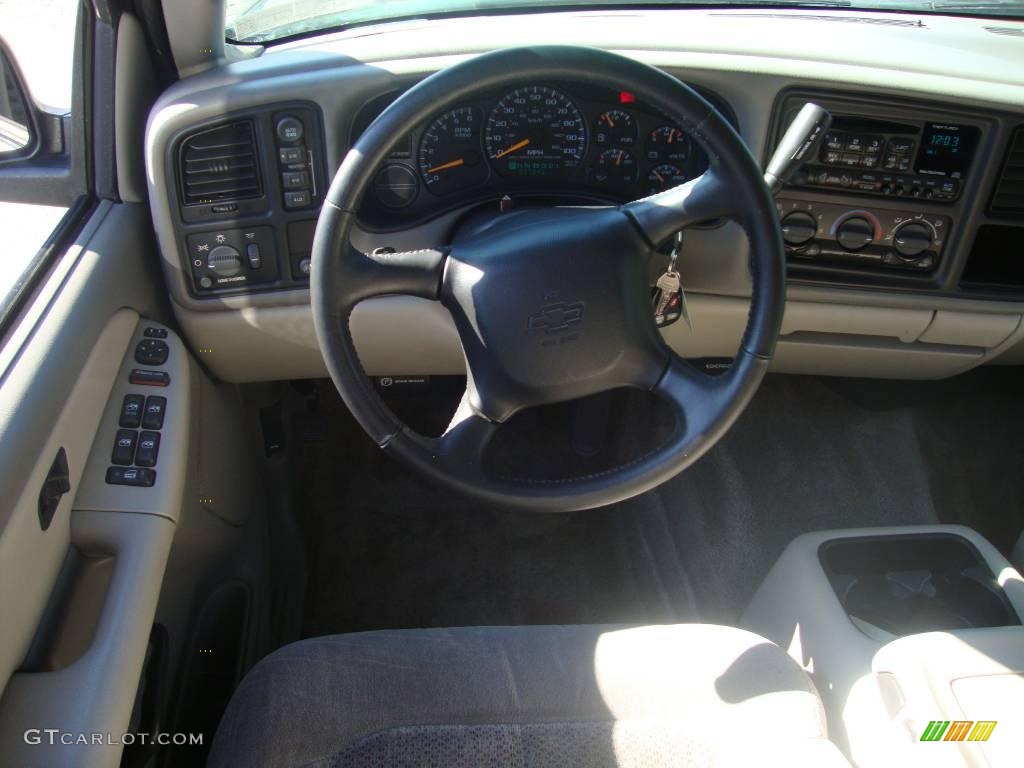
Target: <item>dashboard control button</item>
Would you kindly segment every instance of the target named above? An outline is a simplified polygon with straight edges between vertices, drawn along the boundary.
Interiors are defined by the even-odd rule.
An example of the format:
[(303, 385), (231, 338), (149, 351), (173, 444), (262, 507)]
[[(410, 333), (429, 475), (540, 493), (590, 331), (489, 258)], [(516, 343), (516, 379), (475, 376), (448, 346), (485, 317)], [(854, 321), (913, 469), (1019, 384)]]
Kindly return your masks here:
[(287, 165), (296, 164), (305, 162), (305, 148), (301, 146), (295, 147), (285, 147), (279, 148), (279, 163)]
[(902, 257), (906, 259), (916, 258), (930, 248), (932, 241), (932, 230), (922, 223), (910, 222), (899, 227), (894, 234), (893, 241), (894, 250)]
[(308, 171), (295, 171), (293, 172), (286, 172), (282, 174), (282, 185), (284, 189), (307, 189), (310, 185), (310, 181)]
[(236, 203), (219, 203), (211, 206), (210, 210), (214, 213), (218, 214), (231, 213), (237, 211), (240, 206)]
[(163, 364), (167, 361), (169, 354), (169, 348), (166, 342), (156, 339), (142, 339), (137, 345), (134, 354), (135, 361), (143, 365), (152, 366), (158, 366)]
[(135, 451), (138, 434), (135, 430), (127, 429), (119, 429), (116, 434), (114, 445), (111, 456), (111, 464), (127, 466), (132, 464)]
[(262, 265), (262, 260), (258, 243), (249, 243), (246, 247), (246, 255), (248, 263), (251, 269), (256, 270), (260, 269)]
[(158, 456), (160, 440), (160, 433), (153, 431), (142, 431), (139, 438), (135, 456), (135, 465), (142, 467), (152, 467), (156, 465)]
[(288, 143), (294, 143), (302, 140), (304, 133), (304, 127), (300, 120), (291, 116), (280, 119), (276, 126), (276, 133), (279, 140)]
[(208, 289), (212, 287), (213, 283), (212, 279), (208, 276), (205, 275), (199, 278), (199, 285), (201, 288)]
[(166, 398), (162, 396), (154, 396), (146, 398), (141, 424), (143, 428), (153, 430), (158, 430), (162, 428), (164, 421), (166, 409)]
[(311, 271), (311, 258), (302, 258), (298, 264), (298, 268), (301, 274), (308, 277)]
[(107, 468), (106, 477), (106, 483), (109, 484), (142, 487), (151, 487), (155, 484), (156, 472), (152, 469), (115, 466)]
[(119, 426), (126, 428), (138, 428), (140, 425), (144, 407), (145, 397), (139, 394), (129, 394), (124, 397), (119, 417)]
[(239, 273), (242, 265), (239, 253), (235, 248), (227, 245), (219, 245), (211, 250), (207, 259), (207, 267), (219, 277), (233, 277)]
[(872, 242), (874, 238), (874, 228), (871, 222), (862, 217), (854, 216), (843, 221), (837, 228), (836, 237), (841, 246), (848, 251), (854, 252), (862, 249)]
[(148, 327), (144, 329), (144, 337), (149, 338), (166, 339), (168, 336), (168, 332), (166, 328), (152, 327)]
[(809, 242), (815, 235), (817, 231), (817, 222), (810, 214), (802, 211), (795, 211), (786, 215), (781, 222), (784, 242), (791, 245), (799, 246)]
[(845, 141), (842, 134), (835, 132), (829, 132), (826, 136), (824, 143), (824, 145), (827, 150), (840, 151), (845, 148)]
[(164, 371), (137, 369), (133, 369), (130, 374), (129, 382), (133, 384), (165, 387), (169, 385), (170, 381), (169, 374)]
[(311, 203), (311, 196), (309, 191), (305, 190), (299, 191), (291, 191), (285, 192), (284, 197), (285, 207), (291, 209), (308, 207)]

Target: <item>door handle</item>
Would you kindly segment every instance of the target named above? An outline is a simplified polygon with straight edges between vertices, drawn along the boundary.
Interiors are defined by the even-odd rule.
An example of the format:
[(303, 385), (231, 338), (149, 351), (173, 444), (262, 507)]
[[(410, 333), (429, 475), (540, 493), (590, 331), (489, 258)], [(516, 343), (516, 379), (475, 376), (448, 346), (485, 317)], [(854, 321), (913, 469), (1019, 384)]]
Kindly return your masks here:
[(39, 519), (42, 530), (47, 530), (50, 525), (59, 505), (61, 499), (71, 488), (68, 464), (65, 449), (60, 447), (54, 459), (39, 495), (38, 506)]

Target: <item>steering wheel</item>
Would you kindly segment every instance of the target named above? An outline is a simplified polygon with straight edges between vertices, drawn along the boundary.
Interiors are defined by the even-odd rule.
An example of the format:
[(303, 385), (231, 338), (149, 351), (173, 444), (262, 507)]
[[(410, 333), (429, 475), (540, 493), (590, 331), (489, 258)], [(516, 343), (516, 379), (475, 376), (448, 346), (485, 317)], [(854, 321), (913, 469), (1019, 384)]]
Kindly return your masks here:
[[(648, 65), (601, 50), (568, 46), (500, 49), (439, 71), (405, 92), (368, 127), (348, 153), (333, 179), (317, 225), (312, 252), (311, 295), (316, 335), (331, 378), (355, 418), (376, 443), (401, 462), (440, 483), (491, 504), (548, 511), (589, 509), (627, 499), (657, 486), (694, 462), (721, 438), (745, 408), (765, 374), (777, 340), (785, 302), (784, 252), (773, 201), (758, 165), (739, 136), (717, 110), (687, 85)], [(555, 207), (520, 210), (451, 245), (406, 252), (365, 254), (352, 247), (349, 237), (365, 192), (395, 142), (428, 118), (486, 92), (508, 86), (555, 80), (585, 83), (619, 90), (625, 83), (638, 100), (662, 113), (698, 141), (709, 157), (709, 170), (681, 186), (618, 207)], [(654, 251), (684, 226), (721, 217), (734, 220), (744, 228), (751, 248), (752, 300), (747, 326), (734, 363), (726, 373), (710, 377), (676, 356), (662, 339), (652, 316), (648, 267)], [(483, 454), (499, 425), (524, 408), (561, 402), (620, 387), (648, 389), (668, 400), (677, 418), (670, 436), (655, 450), (614, 469), (569, 479), (545, 480), (495, 478), (485, 471)], [(358, 301), (385, 294), (405, 294), (442, 302), (454, 319), (467, 361), (467, 389), (449, 427), (438, 439), (420, 435), (398, 420), (379, 397), (361, 366), (349, 328), (349, 318)]]

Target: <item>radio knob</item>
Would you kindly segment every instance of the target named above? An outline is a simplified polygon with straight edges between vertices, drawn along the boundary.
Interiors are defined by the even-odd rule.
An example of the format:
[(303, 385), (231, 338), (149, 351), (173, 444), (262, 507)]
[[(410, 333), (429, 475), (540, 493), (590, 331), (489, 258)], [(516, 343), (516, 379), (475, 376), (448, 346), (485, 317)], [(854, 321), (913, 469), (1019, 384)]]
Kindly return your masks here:
[(221, 245), (212, 249), (209, 254), (207, 261), (208, 268), (220, 277), (232, 277), (236, 275), (241, 271), (242, 265), (240, 254), (235, 248), (225, 245)]
[(813, 239), (817, 231), (817, 222), (810, 214), (800, 211), (795, 211), (786, 215), (781, 221), (783, 238), (786, 243), (793, 246), (801, 246)]
[(893, 241), (893, 246), (898, 255), (906, 259), (912, 259), (917, 257), (928, 249), (932, 242), (932, 229), (920, 223), (910, 222), (899, 227), (894, 234)]
[(836, 234), (838, 242), (846, 251), (857, 251), (862, 249), (872, 242), (874, 238), (874, 226), (866, 219), (858, 216), (848, 218), (839, 225)]

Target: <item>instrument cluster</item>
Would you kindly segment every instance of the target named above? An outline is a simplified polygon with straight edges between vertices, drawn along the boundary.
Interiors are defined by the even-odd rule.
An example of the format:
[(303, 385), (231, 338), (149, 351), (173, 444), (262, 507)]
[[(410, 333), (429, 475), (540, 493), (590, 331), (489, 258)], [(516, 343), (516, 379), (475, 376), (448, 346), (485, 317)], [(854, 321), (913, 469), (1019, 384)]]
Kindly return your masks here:
[[(397, 228), (470, 203), (510, 197), (539, 197), (576, 202), (620, 203), (668, 189), (701, 175), (709, 165), (705, 153), (688, 134), (656, 111), (641, 104), (629, 90), (614, 91), (582, 84), (539, 83), (526, 85), (464, 104), (439, 114), (404, 138), (379, 170), (359, 216), (365, 224), (378, 229)], [(732, 111), (716, 96), (702, 92), (733, 124)], [(378, 103), (373, 113), (357, 118), (356, 127), (364, 127), (386, 106)]]

